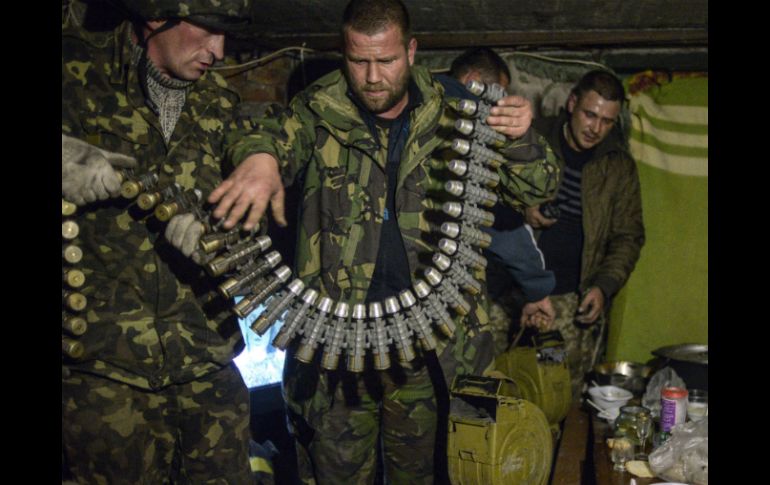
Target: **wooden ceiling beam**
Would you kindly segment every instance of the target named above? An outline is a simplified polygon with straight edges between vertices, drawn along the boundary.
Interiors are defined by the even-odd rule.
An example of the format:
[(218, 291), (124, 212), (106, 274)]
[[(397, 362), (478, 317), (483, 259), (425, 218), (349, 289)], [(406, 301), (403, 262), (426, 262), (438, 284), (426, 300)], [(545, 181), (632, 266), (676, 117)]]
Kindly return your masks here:
[[(520, 47), (525, 46), (672, 46), (690, 46), (697, 45), (704, 46), (708, 44), (708, 31), (704, 29), (648, 29), (642, 30), (530, 31), (474, 31), (452, 32), (414, 32), (421, 49), (445, 49), (455, 48), (460, 49), (475, 45)], [(252, 41), (262, 46), (276, 49), (291, 46), (303, 46), (319, 50), (339, 50), (339, 38), (337, 33), (319, 34), (299, 34), (281, 34), (255, 37)]]

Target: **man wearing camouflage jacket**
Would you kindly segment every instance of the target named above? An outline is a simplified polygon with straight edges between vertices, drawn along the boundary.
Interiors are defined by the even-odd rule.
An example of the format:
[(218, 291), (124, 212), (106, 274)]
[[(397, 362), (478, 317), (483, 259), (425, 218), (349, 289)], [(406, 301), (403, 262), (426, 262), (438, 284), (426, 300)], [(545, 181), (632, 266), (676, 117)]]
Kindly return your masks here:
[(221, 76), (206, 69), (224, 56), (224, 33), (249, 16), (249, 0), (125, 0), (131, 18), (110, 32), (89, 32), (79, 27), (77, 17), (62, 18), (62, 197), (79, 205), (75, 219), (81, 231), (75, 242), (84, 252), (79, 266), (87, 278), (81, 291), (89, 303), (82, 315), (87, 321), (87, 331), (77, 338), (86, 350), (79, 359), (64, 358), (62, 393), (62, 430), (64, 458), (75, 480), (86, 483), (254, 483), (249, 468), (249, 395), (232, 359), (243, 344), (237, 321), (217, 295), (212, 281), (174, 246), (189, 255), (203, 227), (188, 214), (175, 216), (167, 226), (119, 195), (117, 168), (134, 168), (137, 173), (157, 173), (161, 186), (173, 183), (208, 194), (222, 179), (226, 135), (251, 127), (235, 115), (239, 99)]
[[(299, 277), (323, 296), (352, 304), (379, 301), (409, 287), (429, 262), (436, 245), (429, 242), (441, 205), (428, 194), (445, 162), (436, 156), (450, 144), (453, 119), (439, 83), (423, 68), (413, 65), (417, 41), (411, 37), (406, 9), (399, 0), (353, 0), (346, 8), (343, 21), (344, 69), (326, 75), (294, 98), (285, 114), (277, 121), (264, 120), (261, 129), (232, 148), (233, 161), (239, 164), (232, 176), (211, 194), (209, 201), (220, 205), (213, 213), (233, 224), (248, 212), (248, 223), (256, 222), (270, 202), (275, 219), (283, 222), (283, 183), (303, 183), (296, 269)], [(491, 334), (483, 329), (487, 319), (484, 292), (472, 298), (470, 313), (458, 322), (454, 341), (442, 340), (435, 352), (424, 352), (408, 363), (395, 363), (386, 371), (367, 370), (357, 375), (346, 370), (326, 371), (290, 358), (295, 348), (290, 347), (283, 374), (291, 430), (299, 442), (300, 476), (309, 484), (374, 484), (379, 451), (382, 455), (386, 483), (433, 483), (433, 461), (437, 427), (437, 400), (446, 399), (447, 388), (456, 374), (481, 374), (491, 362)], [(500, 168), (500, 195), (509, 204), (535, 204), (550, 197), (558, 177), (552, 161), (546, 161), (547, 151), (528, 130), (531, 115), (518, 96), (503, 98), (487, 121), (513, 139), (503, 151), (516, 160)], [(483, 282), (483, 270), (473, 275)]]

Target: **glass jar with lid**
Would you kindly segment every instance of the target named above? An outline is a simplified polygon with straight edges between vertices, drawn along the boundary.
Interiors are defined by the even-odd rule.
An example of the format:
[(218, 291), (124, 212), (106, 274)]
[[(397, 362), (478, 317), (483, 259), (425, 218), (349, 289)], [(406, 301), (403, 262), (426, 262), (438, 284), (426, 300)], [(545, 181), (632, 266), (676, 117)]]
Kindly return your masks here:
[(652, 434), (652, 415), (651, 410), (643, 406), (631, 405), (627, 405), (620, 408), (620, 412), (614, 423), (614, 437), (627, 437), (634, 445), (644, 449), (644, 445)]

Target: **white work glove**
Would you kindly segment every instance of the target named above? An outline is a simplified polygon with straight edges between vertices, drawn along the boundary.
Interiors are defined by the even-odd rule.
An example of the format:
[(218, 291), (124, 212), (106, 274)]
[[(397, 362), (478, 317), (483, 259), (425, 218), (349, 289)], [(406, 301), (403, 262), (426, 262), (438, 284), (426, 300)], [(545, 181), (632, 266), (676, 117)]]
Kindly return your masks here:
[(79, 206), (92, 202), (118, 196), (120, 192), (120, 180), (114, 168), (135, 168), (138, 162), (133, 157), (104, 150), (78, 139), (62, 134), (62, 197), (67, 200)]
[(167, 226), (165, 233), (165, 237), (174, 247), (178, 249), (187, 257), (191, 257), (198, 264), (204, 264), (203, 260), (205, 255), (198, 249), (198, 243), (200, 238), (204, 232), (204, 225), (191, 213), (179, 214), (172, 217)]

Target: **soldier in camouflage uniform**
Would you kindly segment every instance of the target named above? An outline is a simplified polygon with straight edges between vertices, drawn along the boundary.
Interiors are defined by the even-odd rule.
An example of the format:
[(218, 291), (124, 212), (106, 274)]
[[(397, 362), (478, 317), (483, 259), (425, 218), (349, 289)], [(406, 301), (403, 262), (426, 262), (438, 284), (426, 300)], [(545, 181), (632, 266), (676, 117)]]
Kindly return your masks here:
[[(431, 237), (441, 210), (429, 193), (446, 161), (437, 158), (450, 143), (453, 117), (448, 105), (459, 100), (444, 99), (442, 86), (423, 68), (413, 65), (416, 43), (410, 34), (407, 10), (399, 0), (354, 0), (347, 6), (343, 21), (344, 69), (327, 74), (294, 98), (280, 120), (263, 120), (261, 129), (232, 147), (232, 160), (239, 164), (231, 177), (212, 193), (209, 202), (220, 204), (213, 214), (226, 218), (231, 226), (249, 210), (249, 221), (256, 222), (270, 201), (276, 220), (283, 220), (283, 186), (300, 180), (303, 185), (296, 270), (305, 283), (325, 296), (352, 304), (382, 300), (410, 286), (426, 267), (436, 246)], [(360, 375), (345, 370), (323, 371), (318, 363), (304, 364), (291, 357), (296, 348), (289, 347), (284, 373), (284, 389), (291, 429), (299, 442), (300, 475), (307, 484), (373, 484), (381, 459), (386, 482), (406, 484), (433, 483), (435, 446), (438, 423), (437, 408), (447, 404), (447, 388), (456, 374), (481, 374), (491, 363), (491, 335), (485, 331), (487, 302), (483, 293), (468, 299), (473, 308), (465, 318), (458, 317), (455, 340), (441, 339), (435, 352), (423, 352), (408, 364), (395, 361), (387, 371), (372, 371), (372, 361)], [(550, 154), (528, 129), (532, 114), (521, 107), (522, 98), (506, 97), (488, 121), (512, 139), (503, 151), (516, 161), (500, 167), (500, 195), (508, 204), (531, 204), (549, 198), (558, 176)], [(481, 282), (484, 278), (483, 271), (473, 274)]]
[(111, 32), (87, 32), (73, 19), (62, 19), (62, 197), (81, 205), (75, 218), (81, 229), (76, 242), (83, 250), (81, 266), (87, 281), (81, 292), (88, 298), (86, 333), (79, 338), (86, 350), (81, 359), (64, 361), (62, 389), (62, 434), (65, 459), (74, 478), (83, 483), (241, 483), (254, 483), (249, 467), (249, 395), (232, 358), (244, 346), (237, 321), (217, 295), (212, 281), (175, 247), (190, 249), (203, 228), (185, 215), (178, 215), (166, 226), (131, 202), (117, 196), (119, 187), (114, 167), (134, 167), (138, 173), (157, 173), (161, 185), (176, 183), (208, 193), (222, 180), (226, 136), (252, 127), (235, 115), (239, 98), (222, 77), (206, 68), (223, 55), (224, 33), (249, 15), (249, 0), (125, 1), (131, 17)]

